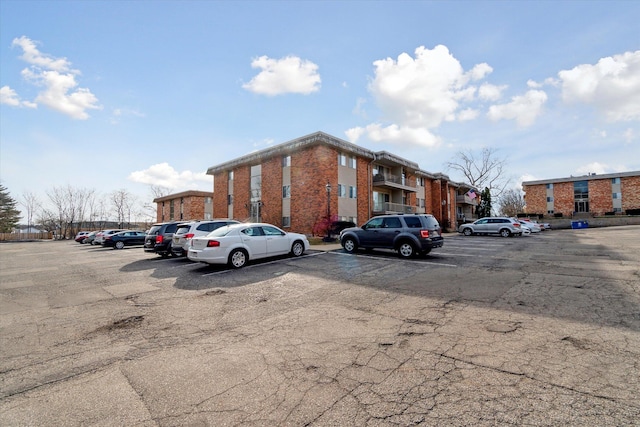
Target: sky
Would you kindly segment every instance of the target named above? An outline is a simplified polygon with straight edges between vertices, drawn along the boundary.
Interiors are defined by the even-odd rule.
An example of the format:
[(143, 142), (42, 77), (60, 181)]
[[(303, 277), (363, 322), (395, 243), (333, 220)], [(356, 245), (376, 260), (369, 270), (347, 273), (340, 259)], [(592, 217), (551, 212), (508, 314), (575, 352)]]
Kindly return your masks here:
[(163, 186), (171, 193), (189, 190), (213, 191), (213, 177), (206, 175), (207, 168), (320, 130), (374, 151), (384, 150), (418, 163), (423, 171), (448, 174), (453, 181), (464, 182), (464, 177), (445, 167), (459, 152), (476, 153), (487, 147), (506, 160), (505, 174), (518, 188), (522, 181), (640, 170), (640, 1), (188, 1), (57, 1), (1, 0), (0, 5), (0, 181), (18, 201), (27, 192), (45, 199), (50, 188), (69, 186), (93, 190), (102, 196), (124, 189), (146, 203), (153, 199), (149, 185)]

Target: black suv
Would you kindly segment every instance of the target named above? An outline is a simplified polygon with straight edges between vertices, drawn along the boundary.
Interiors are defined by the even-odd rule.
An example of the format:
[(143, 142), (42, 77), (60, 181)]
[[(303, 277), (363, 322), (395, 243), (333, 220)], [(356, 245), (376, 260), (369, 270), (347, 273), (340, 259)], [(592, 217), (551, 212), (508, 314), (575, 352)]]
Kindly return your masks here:
[(152, 225), (145, 238), (144, 247), (144, 252), (153, 252), (164, 257), (168, 257), (172, 253), (171, 251), (173, 234), (176, 232), (178, 225), (183, 222), (168, 222), (166, 223), (160, 223)]
[(434, 248), (443, 247), (443, 239), (439, 223), (432, 215), (426, 214), (394, 214), (373, 217), (361, 227), (345, 228), (340, 234), (340, 243), (347, 252), (351, 253), (360, 248), (383, 248), (396, 250), (401, 257), (408, 258), (420, 253), (427, 254)]

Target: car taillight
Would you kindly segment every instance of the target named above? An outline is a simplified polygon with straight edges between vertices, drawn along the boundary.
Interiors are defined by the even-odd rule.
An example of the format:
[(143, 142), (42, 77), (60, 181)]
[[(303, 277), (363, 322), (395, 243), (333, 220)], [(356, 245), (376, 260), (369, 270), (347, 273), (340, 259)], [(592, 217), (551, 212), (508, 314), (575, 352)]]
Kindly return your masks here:
[(106, 239), (104, 240), (112, 240), (112, 236), (108, 236), (104, 238)]
[(424, 238), (429, 238), (429, 230), (421, 230), (420, 233), (421, 237)]
[(517, 223), (512, 224), (517, 228), (520, 228), (521, 226), (521, 224)]
[(157, 244), (161, 244), (163, 241), (163, 237), (162, 235), (158, 235), (157, 237), (156, 235), (155, 243)]
[(194, 233), (188, 233), (183, 236), (187, 239), (190, 239), (194, 237)]
[(209, 240), (207, 243), (207, 247), (218, 247), (220, 246), (220, 242), (215, 240)]

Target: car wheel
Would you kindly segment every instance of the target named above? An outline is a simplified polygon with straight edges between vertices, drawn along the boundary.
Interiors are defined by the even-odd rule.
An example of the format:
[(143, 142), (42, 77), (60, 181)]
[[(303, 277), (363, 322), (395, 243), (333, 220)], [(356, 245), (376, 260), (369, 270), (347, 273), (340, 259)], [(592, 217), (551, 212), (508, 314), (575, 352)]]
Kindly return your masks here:
[(506, 229), (502, 229), (500, 232), (500, 235), (503, 237), (510, 237), (511, 235), (511, 234), (510, 230)]
[(349, 237), (348, 237), (344, 239), (343, 238), (342, 245), (346, 252), (351, 253), (353, 253), (357, 248), (357, 244), (353, 238)]
[(304, 252), (304, 244), (300, 241), (295, 241), (292, 246), (291, 253), (293, 256), (297, 257), (301, 256)]
[(237, 269), (245, 266), (247, 262), (247, 254), (244, 250), (240, 249), (234, 249), (229, 256), (228, 262), (230, 266)]
[(115, 244), (115, 248), (118, 249), (123, 249), (125, 245), (124, 242), (120, 241), (117, 241)]
[(398, 251), (399, 255), (403, 258), (410, 258), (414, 256), (416, 252), (414, 246), (409, 242), (403, 242), (398, 246)]
[(467, 227), (463, 230), (463, 234), (466, 236), (471, 236), (473, 234), (472, 229)]

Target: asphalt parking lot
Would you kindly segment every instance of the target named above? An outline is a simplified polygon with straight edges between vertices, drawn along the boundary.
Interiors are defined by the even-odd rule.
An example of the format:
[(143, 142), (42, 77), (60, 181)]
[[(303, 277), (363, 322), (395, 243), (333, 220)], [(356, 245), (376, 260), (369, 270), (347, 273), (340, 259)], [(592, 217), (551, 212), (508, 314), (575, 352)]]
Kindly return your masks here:
[(120, 250), (97, 248), (66, 241), (0, 244), (0, 426), (54, 425), (187, 426), (223, 425), (288, 426), (493, 425), (622, 426), (640, 423), (640, 225), (594, 229), (555, 230), (521, 238), (447, 235), (444, 247), (418, 259), (402, 260), (389, 252), (375, 251), (349, 255), (334, 246), (315, 246), (305, 257), (276, 259), (235, 270), (146, 255), (140, 247)]

